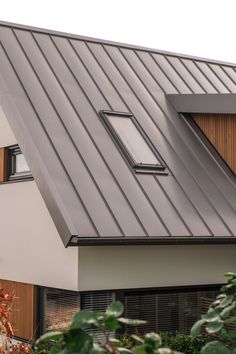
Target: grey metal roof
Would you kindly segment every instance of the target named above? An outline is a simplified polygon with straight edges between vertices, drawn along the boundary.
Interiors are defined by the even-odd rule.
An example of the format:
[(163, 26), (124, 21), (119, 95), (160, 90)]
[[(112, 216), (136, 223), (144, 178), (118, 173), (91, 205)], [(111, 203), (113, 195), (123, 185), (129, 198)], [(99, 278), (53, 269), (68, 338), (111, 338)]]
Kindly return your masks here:
[[(10, 24), (0, 22), (0, 100), (49, 210), (65, 245), (69, 245), (78, 240), (79, 244), (166, 243), (236, 242), (236, 201), (236, 184), (235, 177), (216, 154), (207, 149), (195, 130), (184, 117), (179, 115), (167, 98), (168, 94), (236, 94), (236, 74), (234, 65), (125, 45)], [(105, 128), (98, 114), (101, 109), (132, 113), (166, 164), (170, 173), (166, 176), (154, 174), (135, 174)]]

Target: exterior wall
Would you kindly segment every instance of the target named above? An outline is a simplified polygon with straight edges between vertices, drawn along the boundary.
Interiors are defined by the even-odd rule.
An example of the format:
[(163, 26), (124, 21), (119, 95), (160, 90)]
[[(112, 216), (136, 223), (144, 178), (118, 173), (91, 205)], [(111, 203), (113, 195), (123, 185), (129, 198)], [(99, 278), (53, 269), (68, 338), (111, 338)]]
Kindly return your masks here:
[(229, 271), (236, 272), (236, 245), (162, 245), (158, 246), (114, 246), (84, 247), (79, 249), (79, 290), (127, 289), (132, 288), (159, 287), (195, 285), (218, 284), (224, 282), (223, 274)]
[(15, 137), (11, 129), (3, 111), (0, 105), (0, 143), (0, 147), (3, 147), (12, 145), (17, 144), (16, 138)]
[(193, 118), (198, 125), (216, 149), (232, 170), (236, 173), (236, 115), (218, 114), (192, 114)]
[[(34, 181), (23, 182), (0, 184), (0, 247), (1, 251), (0, 258), (0, 279), (4, 279), (45, 286), (74, 290), (78, 289), (78, 248), (65, 248), (36, 185)], [(16, 140), (0, 108), (0, 147), (15, 144)]]

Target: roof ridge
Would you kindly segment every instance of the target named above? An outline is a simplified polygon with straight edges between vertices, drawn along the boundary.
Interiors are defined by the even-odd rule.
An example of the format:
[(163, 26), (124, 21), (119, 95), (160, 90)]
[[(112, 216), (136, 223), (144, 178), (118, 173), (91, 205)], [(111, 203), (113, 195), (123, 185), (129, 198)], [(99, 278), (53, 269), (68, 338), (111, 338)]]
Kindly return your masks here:
[(136, 50), (158, 54), (166, 56), (175, 57), (192, 60), (227, 66), (236, 68), (236, 63), (226, 62), (219, 60), (205, 58), (196, 56), (192, 56), (187, 54), (177, 53), (169, 51), (162, 50), (158, 50), (158, 49), (141, 46), (123, 43), (109, 40), (101, 39), (73, 34), (61, 31), (51, 30), (53, 29), (47, 29), (26, 25), (8, 22), (4, 21), (0, 21), (0, 27), (7, 27), (36, 32), (51, 35), (69, 38), (74, 39), (101, 44), (106, 44), (112, 46), (117, 46), (128, 49)]

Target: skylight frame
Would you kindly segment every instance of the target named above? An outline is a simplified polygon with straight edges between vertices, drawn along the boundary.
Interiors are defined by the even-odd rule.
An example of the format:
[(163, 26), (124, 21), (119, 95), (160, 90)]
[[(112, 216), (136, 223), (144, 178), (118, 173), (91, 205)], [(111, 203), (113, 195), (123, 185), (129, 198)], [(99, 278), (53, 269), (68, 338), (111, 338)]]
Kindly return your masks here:
[[(155, 174), (160, 174), (167, 175), (168, 173), (166, 166), (163, 160), (154, 148), (148, 138), (135, 119), (133, 114), (129, 112), (119, 112), (115, 111), (101, 110), (99, 113), (103, 121), (113, 140), (127, 160), (128, 160), (129, 164), (136, 173)], [(159, 164), (138, 163), (134, 158), (125, 144), (121, 139), (119, 135), (115, 129), (109, 121), (109, 117), (113, 117), (112, 116), (128, 118), (130, 119), (148, 147), (151, 151), (159, 163)]]

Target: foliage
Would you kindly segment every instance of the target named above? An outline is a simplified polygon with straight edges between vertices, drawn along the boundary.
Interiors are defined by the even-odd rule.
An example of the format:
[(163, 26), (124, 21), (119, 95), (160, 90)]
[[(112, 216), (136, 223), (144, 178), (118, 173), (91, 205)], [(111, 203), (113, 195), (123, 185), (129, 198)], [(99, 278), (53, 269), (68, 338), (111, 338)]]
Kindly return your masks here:
[(127, 333), (125, 333), (123, 334), (118, 337), (121, 347), (123, 347), (127, 349), (131, 349), (135, 344), (136, 343), (134, 339), (133, 340), (132, 336)]
[(12, 311), (13, 303), (15, 299), (15, 294), (13, 293), (10, 294), (5, 288), (0, 288), (0, 353), (3, 354), (11, 353), (12, 354), (28, 354), (30, 351), (30, 346), (24, 343), (12, 344), (11, 339), (14, 333), (13, 332), (12, 325), (10, 321), (10, 315)]
[(9, 293), (6, 289), (2, 288), (1, 290), (0, 288), (0, 332), (1, 336), (3, 334), (7, 336), (8, 337), (12, 337), (13, 335), (13, 331), (12, 326), (10, 322), (10, 313), (12, 309), (12, 305), (14, 300), (14, 294), (9, 294)]
[[(53, 332), (44, 334), (37, 342), (37, 345), (52, 343), (54, 343), (50, 350), (50, 354), (117, 354), (121, 353), (128, 354), (176, 354), (178, 353), (162, 346), (162, 341), (160, 335), (153, 333), (147, 333), (143, 338), (136, 336), (132, 336), (133, 346), (129, 348), (120, 345), (125, 343), (112, 337), (112, 332), (120, 328), (123, 324), (133, 326), (145, 325), (146, 321), (128, 319), (123, 317), (121, 317), (124, 310), (122, 302), (117, 301), (109, 306), (105, 312), (81, 311), (74, 316), (71, 326), (66, 332)], [(98, 329), (102, 334), (102, 340), (100, 336), (96, 338), (88, 332), (92, 329)]]
[(236, 334), (235, 329), (230, 328), (231, 324), (236, 323), (236, 274), (232, 273), (226, 273), (227, 284), (221, 288), (221, 293), (216, 298), (216, 299), (210, 306), (207, 313), (201, 317), (201, 319), (195, 323), (191, 330), (191, 334), (195, 337), (199, 336), (203, 328), (204, 328), (207, 333), (210, 337), (214, 336), (214, 340), (212, 340), (203, 347), (200, 354), (236, 354)]
[(31, 349), (30, 345), (26, 344), (28, 343), (19, 342), (21, 343), (13, 344), (10, 348), (10, 353), (13, 354), (20, 354), (24, 353), (26, 354), (30, 353)]
[(10, 349), (11, 344), (10, 339), (13, 335), (13, 331), (12, 326), (10, 322), (10, 314), (12, 309), (12, 305), (14, 300), (14, 294), (10, 294), (6, 289), (2, 288), (0, 288), (0, 353), (7, 353)]
[(208, 341), (206, 337), (201, 336), (197, 337), (193, 337), (191, 336), (178, 333), (174, 336), (168, 333), (164, 332), (160, 333), (162, 340), (163, 345), (172, 349), (172, 350), (176, 350), (182, 352), (186, 354), (199, 354), (201, 350), (201, 349)]

